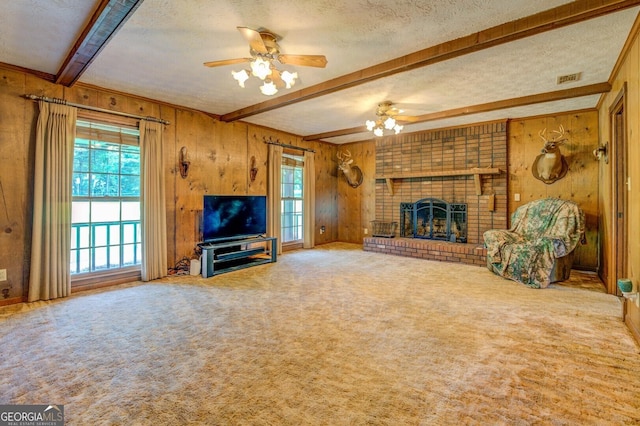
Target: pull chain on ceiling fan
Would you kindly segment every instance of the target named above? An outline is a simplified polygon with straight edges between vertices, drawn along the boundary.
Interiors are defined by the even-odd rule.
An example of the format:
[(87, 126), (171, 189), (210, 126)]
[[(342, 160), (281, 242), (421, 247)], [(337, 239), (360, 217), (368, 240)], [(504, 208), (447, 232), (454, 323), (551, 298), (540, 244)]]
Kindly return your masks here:
[(297, 72), (281, 71), (276, 68), (273, 61), (277, 61), (283, 64), (324, 68), (328, 62), (323, 55), (291, 55), (281, 54), (277, 41), (277, 37), (269, 31), (259, 31), (244, 27), (237, 27), (250, 46), (250, 58), (239, 58), (207, 62), (203, 64), (208, 67), (214, 67), (249, 62), (249, 69), (244, 69), (238, 72), (232, 71), (233, 76), (241, 87), (245, 88), (245, 82), (251, 75), (265, 82), (260, 88), (262, 93), (266, 95), (274, 95), (282, 87), (291, 88), (298, 77)]

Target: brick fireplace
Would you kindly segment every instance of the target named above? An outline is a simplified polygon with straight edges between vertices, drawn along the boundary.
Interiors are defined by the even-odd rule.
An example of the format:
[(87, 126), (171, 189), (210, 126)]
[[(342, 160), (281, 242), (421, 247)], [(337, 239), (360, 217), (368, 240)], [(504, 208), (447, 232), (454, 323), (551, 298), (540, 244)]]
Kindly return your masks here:
[[(501, 121), (460, 128), (421, 132), (380, 139), (376, 143), (376, 221), (396, 222), (400, 224), (394, 238), (365, 238), (364, 243), (365, 250), (438, 260), (476, 264), (484, 264), (483, 232), (489, 229), (505, 229), (507, 225), (507, 121)], [(406, 222), (402, 208), (424, 199), (443, 200), (454, 205), (464, 205), (466, 210), (465, 239), (452, 239), (450, 233), (442, 241), (418, 238), (402, 229)], [(422, 226), (436, 226), (422, 221)]]

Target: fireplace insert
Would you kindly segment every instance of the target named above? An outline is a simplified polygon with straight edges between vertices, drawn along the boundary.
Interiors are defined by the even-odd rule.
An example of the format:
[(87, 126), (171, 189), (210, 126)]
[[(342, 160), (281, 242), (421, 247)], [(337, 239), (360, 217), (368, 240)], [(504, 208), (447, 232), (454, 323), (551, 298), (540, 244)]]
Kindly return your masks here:
[(402, 237), (407, 237), (467, 243), (467, 205), (463, 203), (449, 203), (443, 200), (435, 198), (425, 198), (413, 203), (400, 203), (400, 233)]

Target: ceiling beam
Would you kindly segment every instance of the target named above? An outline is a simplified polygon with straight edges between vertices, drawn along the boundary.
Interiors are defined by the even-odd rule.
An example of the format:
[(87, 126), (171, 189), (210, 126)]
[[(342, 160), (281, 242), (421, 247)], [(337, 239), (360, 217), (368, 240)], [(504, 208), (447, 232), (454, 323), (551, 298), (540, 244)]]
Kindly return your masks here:
[[(412, 119), (410, 124), (420, 123), (492, 111), (541, 103), (561, 100), (610, 92), (612, 85), (608, 82), (603, 82), (579, 87), (514, 98), (437, 112), (416, 116)], [(366, 125), (353, 128), (333, 131), (314, 135), (303, 136), (302, 141), (308, 141), (326, 139), (335, 137), (367, 132)]]
[(143, 0), (101, 0), (93, 15), (72, 48), (56, 76), (55, 83), (70, 87), (76, 82), (108, 42), (136, 10)]
[(346, 89), (385, 77), (458, 57), (485, 49), (577, 23), (632, 7), (640, 5), (640, 0), (577, 0), (567, 4), (520, 19), (493, 27), (461, 38), (446, 42), (385, 62), (290, 93), (222, 115), (221, 121), (230, 122)]

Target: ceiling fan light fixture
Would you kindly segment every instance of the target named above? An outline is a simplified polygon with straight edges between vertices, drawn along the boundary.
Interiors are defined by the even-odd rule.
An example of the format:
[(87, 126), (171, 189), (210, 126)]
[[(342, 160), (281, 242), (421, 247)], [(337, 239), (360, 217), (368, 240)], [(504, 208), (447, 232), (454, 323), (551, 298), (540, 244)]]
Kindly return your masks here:
[(366, 126), (368, 131), (372, 131), (375, 127), (376, 126), (376, 122), (372, 120), (367, 120), (365, 124)]
[(292, 87), (295, 83), (295, 79), (299, 78), (298, 77), (297, 71), (292, 73), (286, 70), (281, 73), (281, 77), (282, 79), (286, 84), (286, 88), (288, 89)]
[(401, 111), (393, 107), (393, 105), (390, 101), (386, 101), (379, 104), (376, 113), (378, 117), (376, 120), (367, 120), (365, 124), (368, 131), (373, 131), (374, 135), (378, 137), (384, 136), (385, 131), (392, 131), (397, 135), (403, 130), (404, 126), (399, 124), (398, 123), (395, 117)]
[(265, 80), (264, 84), (260, 87), (261, 92), (265, 95), (269, 96), (273, 95), (278, 92), (276, 86), (273, 81), (269, 81)]
[(246, 80), (249, 78), (248, 72), (245, 70), (243, 70), (239, 72), (231, 71), (232, 74), (234, 79), (237, 80), (240, 87), (244, 88)]
[(264, 95), (273, 95), (278, 92), (278, 88), (285, 87), (289, 89), (294, 85), (298, 76), (297, 72), (281, 71), (274, 65), (274, 60), (284, 65), (317, 67), (324, 68), (328, 62), (323, 55), (301, 55), (281, 54), (277, 41), (281, 38), (265, 29), (257, 30), (242, 26), (236, 27), (249, 44), (250, 58), (238, 58), (205, 62), (204, 65), (208, 67), (215, 67), (248, 62), (251, 69), (231, 73), (243, 89), (246, 81), (251, 75), (260, 79), (265, 83), (259, 88)]
[(388, 116), (384, 121), (384, 125), (387, 130), (393, 130), (396, 125), (396, 122), (394, 118), (390, 116)]
[(257, 56), (250, 64), (252, 74), (264, 81), (266, 77), (272, 74), (271, 62), (263, 59)]

